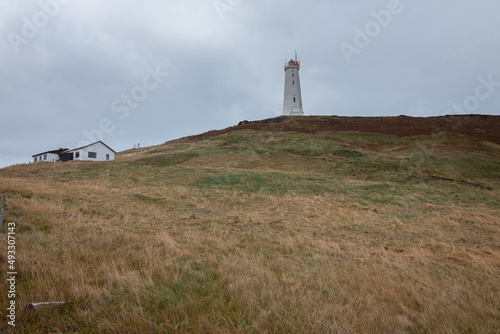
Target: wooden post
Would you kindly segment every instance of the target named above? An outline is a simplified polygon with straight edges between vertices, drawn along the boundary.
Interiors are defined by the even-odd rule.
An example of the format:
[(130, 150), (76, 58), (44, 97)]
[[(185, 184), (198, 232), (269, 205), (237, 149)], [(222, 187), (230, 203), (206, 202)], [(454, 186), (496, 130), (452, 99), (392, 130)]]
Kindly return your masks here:
[(3, 233), (3, 228), (4, 214), (4, 210), (6, 202), (6, 197), (4, 196), (2, 196), (1, 206), (0, 219), (0, 234)]

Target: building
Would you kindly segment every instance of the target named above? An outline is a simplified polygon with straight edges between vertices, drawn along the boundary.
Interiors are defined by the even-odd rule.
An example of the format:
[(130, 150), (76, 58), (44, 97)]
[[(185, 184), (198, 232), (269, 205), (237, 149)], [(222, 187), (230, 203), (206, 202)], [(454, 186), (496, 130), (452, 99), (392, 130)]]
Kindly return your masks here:
[(34, 161), (35, 162), (39, 162), (43, 161), (50, 162), (55, 162), (60, 161), (60, 154), (65, 151), (68, 150), (67, 148), (63, 149), (64, 148), (59, 148), (61, 149), (49, 151), (33, 155)]
[(105, 161), (114, 160), (116, 152), (108, 146), (101, 141), (99, 141), (84, 146), (72, 149), (62, 152), (61, 156), (61, 160), (64, 161), (76, 160), (85, 161)]
[(299, 73), (300, 67), (300, 63), (297, 59), (297, 55), (295, 55), (295, 60), (291, 60), (284, 66), (285, 74), (284, 101), (283, 106), (283, 115), (290, 116), (302, 116), (304, 115), (302, 102), (300, 80)]
[(43, 161), (50, 162), (69, 161), (73, 160), (88, 161), (105, 161), (114, 160), (116, 152), (101, 141), (99, 141), (87, 145), (72, 149), (65, 149), (61, 148), (57, 150), (49, 151), (33, 155), (34, 162), (39, 162)]

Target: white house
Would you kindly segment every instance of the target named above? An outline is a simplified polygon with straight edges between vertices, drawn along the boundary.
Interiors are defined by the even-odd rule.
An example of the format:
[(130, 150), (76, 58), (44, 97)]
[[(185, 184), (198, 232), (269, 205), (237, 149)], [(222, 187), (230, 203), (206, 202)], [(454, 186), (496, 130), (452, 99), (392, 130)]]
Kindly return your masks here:
[(62, 161), (76, 160), (85, 161), (107, 161), (115, 159), (115, 151), (101, 141), (98, 141), (88, 145), (68, 150), (63, 152), (61, 156)]
[(50, 162), (56, 162), (61, 160), (60, 158), (60, 154), (65, 151), (69, 149), (65, 149), (61, 148), (57, 150), (48, 151), (34, 155), (33, 154), (34, 162), (39, 162), (43, 161)]
[(87, 145), (72, 149), (62, 149), (50, 151), (33, 155), (34, 162), (46, 161), (50, 162), (78, 160), (83, 161), (105, 161), (114, 160), (116, 152), (108, 146), (101, 141), (99, 141)]

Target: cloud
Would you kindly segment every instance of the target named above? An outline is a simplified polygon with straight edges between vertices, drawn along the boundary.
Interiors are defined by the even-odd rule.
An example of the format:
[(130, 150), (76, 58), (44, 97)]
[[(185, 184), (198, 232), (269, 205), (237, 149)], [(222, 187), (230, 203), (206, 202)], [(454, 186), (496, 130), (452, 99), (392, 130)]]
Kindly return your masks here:
[[(442, 2), (401, 0), (398, 5), (403, 9), (392, 16), (389, 24), (371, 32), (370, 43), (352, 56), (352, 62), (347, 62), (340, 46), (344, 42), (354, 45), (356, 29), (377, 28), (373, 13), (388, 10), (395, 0), (353, 2), (324, 0), (314, 1), (220, 1), (229, 5), (222, 18), (213, 1), (197, 0), (175, 1), (84, 1), (41, 0), (45, 4), (59, 3), (58, 11), (25, 43), (18, 45), (19, 52), (15, 52), (8, 37), (11, 32), (23, 37), (23, 25), (34, 20), (42, 9), (39, 1), (8, 2), (0, 12), (0, 74), (3, 78), (0, 82), (0, 166), (27, 161), (32, 154), (62, 146), (75, 146), (85, 138), (84, 132), (99, 128), (102, 119), (113, 121), (114, 130), (104, 135), (104, 141), (117, 151), (133, 147), (134, 143), (153, 145), (172, 139), (234, 124), (243, 119), (258, 119), (276, 116), (281, 112), (284, 74), (283, 65), (297, 50), (302, 62), (301, 75), (304, 113), (372, 116), (405, 114), (415, 116), (443, 115), (455, 103), (462, 103), (476, 88), (479, 76), (491, 75), (500, 82), (500, 70), (497, 65), (500, 54), (500, 22), (497, 18), (500, 4), (494, 0)], [(170, 73), (166, 79), (130, 112), (130, 117), (121, 120), (112, 108), (113, 101), (142, 84), (148, 68), (157, 66)], [(498, 114), (500, 103), (500, 89), (480, 104), (475, 113)]]

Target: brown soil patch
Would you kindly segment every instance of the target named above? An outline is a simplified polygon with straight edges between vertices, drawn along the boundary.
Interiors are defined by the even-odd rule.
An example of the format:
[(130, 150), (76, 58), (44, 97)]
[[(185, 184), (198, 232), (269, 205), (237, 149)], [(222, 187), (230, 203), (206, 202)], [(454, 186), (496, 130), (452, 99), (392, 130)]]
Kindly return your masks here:
[(411, 117), (407, 116), (385, 117), (354, 117), (332, 116), (315, 116), (293, 117), (282, 116), (259, 121), (242, 121), (239, 125), (220, 130), (214, 130), (201, 134), (182, 138), (174, 141), (186, 142), (197, 141), (224, 134), (233, 131), (246, 129), (268, 131), (289, 131), (309, 133), (328, 131), (354, 131), (378, 133), (400, 136), (430, 135), (446, 131), (500, 144), (500, 116), (494, 115), (449, 115), (433, 117)]

